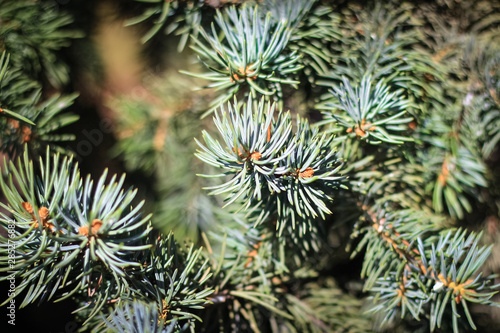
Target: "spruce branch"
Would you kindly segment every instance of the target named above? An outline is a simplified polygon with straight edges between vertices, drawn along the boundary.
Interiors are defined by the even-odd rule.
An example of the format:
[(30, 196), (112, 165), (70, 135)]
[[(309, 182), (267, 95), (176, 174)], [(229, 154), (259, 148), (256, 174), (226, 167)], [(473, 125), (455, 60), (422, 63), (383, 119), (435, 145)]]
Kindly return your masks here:
[(13, 55), (12, 60), (14, 68), (22, 68), (24, 73), (36, 80), (46, 77), (53, 87), (60, 88), (69, 81), (69, 75), (67, 65), (62, 62), (56, 60), (56, 52), (69, 45), (71, 40), (83, 36), (81, 32), (67, 27), (73, 22), (73, 18), (68, 14), (57, 9), (57, 4), (52, 2), (35, 2), (28, 0), (15, 1), (3, 0), (0, 3), (0, 16), (2, 23), (0, 27), (0, 39), (2, 43), (0, 51), (6, 51)]
[(324, 114), (326, 119), (320, 124), (327, 124), (334, 123), (338, 125), (330, 131), (335, 132), (344, 132), (336, 140), (341, 141), (348, 137), (356, 137), (371, 144), (378, 144), (382, 142), (398, 144), (413, 140), (406, 136), (394, 134), (408, 130), (408, 124), (414, 119), (410, 117), (403, 117), (409, 104), (407, 100), (402, 97), (403, 90), (390, 92), (389, 88), (383, 80), (378, 82), (372, 89), (372, 77), (368, 76), (362, 79), (359, 87), (354, 88), (348, 79), (343, 78), (343, 86), (334, 88), (333, 93), (335, 100), (318, 106), (319, 109), (327, 110)]
[[(499, 287), (493, 284), (494, 276), (482, 277), (481, 269), (491, 250), (491, 246), (479, 246), (481, 235), (458, 229), (444, 229), (427, 217), (428, 223), (422, 223), (422, 213), (407, 210), (388, 213), (381, 211), (377, 214), (373, 212), (368, 214), (373, 222), (373, 226), (367, 227), (365, 236), (358, 246), (357, 252), (367, 245), (362, 274), (367, 277), (365, 288), (375, 294), (375, 300), (379, 303), (371, 310), (376, 312), (381, 311), (386, 314), (385, 321), (391, 321), (397, 313), (403, 318), (407, 313), (418, 320), (423, 316), (429, 317), (431, 331), (440, 326), (443, 320), (451, 320), (454, 332), (458, 332), (458, 319), (460, 315), (456, 305), (460, 304), (471, 327), (475, 328), (468, 307), (468, 302), (492, 305), (491, 299)], [(443, 316), (446, 309), (449, 316)]]
[(371, 76), (374, 82), (385, 81), (392, 92), (403, 88), (405, 97), (409, 101), (408, 112), (413, 115), (425, 112), (435, 104), (447, 104), (442, 95), (443, 91), (442, 85), (446, 78), (446, 70), (441, 66), (432, 60), (430, 52), (420, 44), (425, 37), (421, 32), (421, 23), (411, 15), (414, 8), (411, 4), (392, 3), (384, 5), (379, 1), (362, 10), (356, 4), (349, 4), (340, 19), (339, 29), (342, 36), (337, 43), (333, 43), (331, 48), (332, 58), (330, 67), (318, 83), (329, 87), (341, 85), (344, 76), (354, 84), (360, 84), (364, 77)]
[(161, 318), (168, 324), (175, 320), (180, 323), (187, 322), (194, 327), (194, 320), (202, 321), (192, 310), (201, 309), (209, 303), (209, 297), (214, 291), (206, 285), (212, 274), (208, 261), (202, 255), (202, 248), (194, 249), (194, 244), (185, 249), (178, 245), (171, 234), (158, 236), (153, 242), (153, 248), (150, 255), (150, 260), (145, 268), (145, 279), (136, 285), (142, 295), (150, 301), (155, 301), (160, 310)]
[(8, 116), (0, 118), (0, 133), (2, 133), (2, 137), (0, 141), (0, 150), (9, 153), (10, 156), (15, 156), (19, 154), (25, 144), (28, 144), (31, 150), (35, 151), (49, 145), (56, 151), (64, 152), (68, 154), (67, 150), (58, 145), (62, 141), (71, 141), (75, 139), (74, 134), (59, 134), (60, 129), (76, 122), (79, 118), (78, 116), (64, 111), (74, 102), (78, 95), (74, 94), (64, 96), (56, 95), (45, 101), (40, 101), (41, 96), (39, 92), (33, 98), (34, 104), (27, 108), (21, 109), (17, 111), (12, 111), (5, 109), (0, 114), (5, 114)]
[[(106, 174), (105, 172), (95, 187), (89, 177), (84, 181), (80, 178), (79, 171), (70, 158), (61, 159), (59, 154), (51, 157), (47, 148), (46, 158), (40, 160), (40, 173), (35, 173), (35, 169), (25, 149), (24, 157), (18, 159), (17, 167), (13, 162), (5, 165), (3, 172), (8, 175), (7, 181), (0, 177), (0, 185), (8, 203), (2, 205), (10, 214), (2, 214), (0, 220), (3, 227), (14, 224), (13, 239), (2, 238), (1, 247), (2, 254), (1, 259), (2, 271), (15, 271), (14, 276), (22, 279), (11, 299), (24, 290), (28, 290), (21, 307), (39, 300), (49, 300), (57, 294), (60, 300), (88, 290), (88, 297), (95, 296), (85, 307), (91, 308), (89, 319), (96, 315), (104, 305), (122, 294), (128, 294), (130, 272), (139, 269), (141, 265), (132, 260), (133, 254), (151, 246), (142, 242), (150, 231), (149, 216), (141, 217), (141, 203), (133, 209), (130, 205), (135, 195), (135, 191), (126, 191), (122, 189), (124, 177), (117, 181), (115, 176), (105, 185)], [(9, 242), (15, 242), (15, 265), (9, 264), (7, 255)]]
[[(250, 97), (244, 107), (240, 107), (235, 99), (234, 105), (228, 104), (227, 109), (215, 114), (214, 123), (222, 136), (223, 144), (212, 138), (208, 132), (204, 131), (203, 136), (206, 146), (195, 139), (202, 150), (196, 154), (201, 160), (218, 168), (225, 169), (227, 173), (235, 175), (230, 181), (211, 189), (213, 194), (229, 193), (227, 206), (242, 196), (247, 208), (253, 203), (261, 200), (267, 196), (263, 194), (278, 192), (281, 190), (278, 178), (290, 172), (291, 168), (284, 165), (279, 165), (280, 161), (286, 159), (296, 144), (293, 135), (290, 115), (279, 112), (277, 119), (274, 119), (276, 104), (265, 103), (263, 99), (257, 104)], [(224, 174), (214, 176), (220, 177)]]
[[(152, 231), (143, 240), (149, 247), (133, 254), (132, 258), (141, 265), (141, 269), (130, 271), (128, 290), (122, 291), (118, 298), (108, 303), (110, 307), (101, 309), (100, 316), (94, 316), (85, 322), (83, 328), (97, 332), (109, 332), (109, 322), (116, 330), (127, 329), (133, 332), (143, 329), (147, 332), (185, 332), (195, 330), (202, 321), (203, 310), (212, 303), (210, 296), (214, 293), (211, 282), (212, 273), (208, 261), (200, 248), (195, 249), (194, 245), (182, 246), (177, 243), (172, 233), (164, 234)], [(84, 308), (77, 313), (87, 320), (89, 310)]]
[[(467, 140), (463, 135), (462, 116), (457, 112), (445, 112), (440, 113), (436, 112), (432, 117), (428, 118), (428, 122), (424, 128), (420, 130), (422, 140), (428, 144), (430, 148), (420, 151), (417, 155), (422, 164), (427, 168), (424, 177), (430, 180), (426, 186), (426, 191), (432, 195), (434, 209), (438, 212), (442, 212), (446, 206), (452, 217), (463, 218), (465, 212), (471, 213), (472, 209), (468, 196), (475, 196), (479, 187), (487, 187), (486, 174), (487, 170), (485, 164), (478, 155), (474, 155), (461, 141)], [(469, 137), (469, 141), (473, 138)]]
[(72, 140), (74, 135), (60, 135), (59, 129), (76, 121), (78, 117), (61, 111), (72, 104), (77, 95), (62, 96), (56, 92), (47, 97), (47, 85), (60, 90), (69, 80), (68, 66), (64, 62), (56, 61), (57, 52), (63, 48), (69, 46), (72, 39), (82, 37), (81, 32), (68, 28), (74, 20), (67, 13), (57, 10), (55, 3), (24, 0), (14, 2), (2, 0), (0, 4), (0, 50), (2, 54), (0, 70), (0, 107), (3, 111), (0, 115), (0, 150), (13, 156), (22, 151), (23, 144), (28, 143), (33, 152), (51, 143), (56, 150), (64, 150), (53, 144), (58, 141)]
[(0, 143), (0, 151), (8, 153), (12, 156), (16, 156), (23, 148), (24, 144), (28, 143), (33, 152), (50, 143), (55, 150), (65, 151), (57, 146), (57, 142), (74, 140), (74, 134), (58, 134), (60, 129), (78, 120), (78, 116), (63, 111), (75, 101), (78, 94), (64, 95), (55, 94), (43, 101), (41, 88), (37, 82), (25, 76), (21, 69), (9, 66), (10, 56), (3, 52), (0, 61), (0, 129), (1, 136)]
[(341, 167), (337, 153), (332, 148), (333, 137), (325, 133), (320, 134), (317, 128), (311, 128), (308, 122), (297, 118), (296, 145), (283, 163), (291, 169), (280, 178), (283, 189), (277, 193), (276, 203), (278, 216), (276, 228), (280, 236), (285, 226), (291, 223), (292, 229), (301, 224), (299, 235), (308, 234), (307, 230), (312, 230), (317, 218), (326, 219), (325, 214), (333, 214), (326, 204), (333, 201), (332, 193), (340, 187), (344, 187), (340, 182), (344, 179), (339, 174)]
[(211, 33), (202, 28), (200, 32), (207, 43), (195, 38), (193, 48), (198, 54), (200, 59), (211, 72), (202, 74), (183, 72), (187, 74), (214, 82), (204, 88), (214, 88), (222, 93), (211, 103), (207, 114), (224, 104), (241, 89), (246, 94), (254, 97), (258, 95), (273, 96), (279, 101), (281, 100), (282, 83), (295, 86), (299, 83), (294, 76), (302, 67), (299, 63), (300, 56), (296, 53), (287, 49), (287, 45), (290, 39), (292, 31), (287, 21), (276, 22), (271, 19), (272, 15), (269, 11), (263, 19), (258, 6), (244, 5), (240, 7), (230, 7), (223, 11), (217, 11), (215, 22), (220, 30), (220, 34), (216, 29), (215, 24), (211, 25)]
[(241, 111), (236, 100), (233, 107), (228, 104), (228, 111), (221, 110), (222, 114), (216, 113), (214, 121), (223, 139), (223, 144), (210, 136), (207, 132), (203, 132), (205, 146), (197, 141), (201, 149), (197, 154), (200, 159), (216, 167), (224, 169), (226, 173), (207, 177), (220, 177), (228, 175), (234, 176), (230, 180), (221, 185), (209, 188), (212, 194), (228, 193), (226, 200), (228, 205), (241, 198), (245, 209), (258, 204), (261, 212), (255, 223), (259, 224), (276, 213), (278, 217), (276, 228), (281, 236), (285, 225), (291, 225), (295, 229), (297, 216), (305, 225), (301, 228), (306, 234), (312, 220), (319, 216), (324, 219), (326, 214), (332, 214), (326, 204), (333, 200), (332, 192), (339, 187), (342, 179), (339, 175), (340, 165), (336, 153), (331, 149), (332, 137), (325, 134), (319, 135), (317, 129), (311, 129), (306, 121), (297, 120), (297, 133), (293, 135), (290, 116), (281, 112), (274, 118), (275, 104), (264, 103), (263, 98), (258, 104), (250, 98)]
[[(293, 319), (287, 310), (284, 301), (282, 279), (286, 279), (289, 271), (285, 263), (286, 259), (283, 254), (279, 255), (274, 243), (270, 241), (274, 236), (272, 231), (253, 228), (252, 224), (243, 218), (235, 218), (231, 221), (227, 220), (227, 224), (220, 226), (220, 231), (207, 233), (204, 238), (207, 245), (208, 253), (214, 272), (212, 283), (215, 287), (211, 300), (214, 306), (208, 306), (206, 316), (211, 316), (223, 306), (230, 322), (223, 321), (218, 329), (226, 332), (230, 327), (247, 328), (258, 331), (263, 324), (276, 317), (285, 320)], [(209, 332), (215, 323), (208, 322), (204, 330)]]
[(354, 256), (366, 247), (366, 252), (361, 272), (361, 277), (366, 279), (364, 287), (365, 290), (372, 289), (378, 279), (387, 277), (390, 272), (410, 268), (403, 266), (409, 264), (419, 266), (418, 257), (413, 249), (417, 238), (428, 237), (428, 234), (438, 232), (439, 225), (444, 224), (441, 218), (410, 209), (389, 212), (383, 209), (377, 211), (367, 208), (365, 219), (369, 222), (369, 225), (353, 233), (352, 237), (357, 237), (360, 233), (364, 233), (364, 235), (351, 255)]

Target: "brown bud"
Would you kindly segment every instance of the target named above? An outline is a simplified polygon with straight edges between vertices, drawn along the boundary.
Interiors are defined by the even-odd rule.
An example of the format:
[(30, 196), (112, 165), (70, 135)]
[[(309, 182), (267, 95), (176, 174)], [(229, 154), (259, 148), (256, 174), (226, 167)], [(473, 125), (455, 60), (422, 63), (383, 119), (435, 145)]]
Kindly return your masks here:
[(47, 219), (49, 215), (49, 211), (48, 208), (44, 207), (41, 207), (38, 212), (39, 215), (42, 221), (48, 220)]
[(31, 214), (33, 214), (33, 209), (32, 205), (28, 202), (22, 202), (21, 204), (26, 211)]
[(299, 172), (299, 177), (304, 178), (310, 178), (314, 175), (314, 171), (313, 168), (309, 167), (302, 172)]

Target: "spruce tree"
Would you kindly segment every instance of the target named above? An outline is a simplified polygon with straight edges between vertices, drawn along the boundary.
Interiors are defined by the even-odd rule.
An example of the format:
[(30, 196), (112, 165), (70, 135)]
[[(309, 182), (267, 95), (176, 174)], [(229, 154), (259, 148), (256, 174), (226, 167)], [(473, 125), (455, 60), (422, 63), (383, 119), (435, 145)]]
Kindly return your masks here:
[[(498, 331), (498, 258), (500, 203), (498, 158), (500, 149), (500, 4), (494, 1), (374, 1), (266, 0), (254, 1), (148, 0), (108, 1), (121, 25), (139, 33), (144, 66), (139, 87), (121, 93), (104, 88), (105, 66), (92, 39), (100, 1), (0, 0), (0, 189), (0, 280), (5, 291), (1, 298), (6, 330), (16, 332), (25, 307), (48, 312), (47, 321), (64, 320), (51, 310), (57, 301), (73, 308), (74, 332), (439, 332)], [(76, 81), (85, 70), (106, 109), (92, 118), (85, 106), (92, 94)], [(83, 140), (109, 159), (100, 160), (83, 150)], [(89, 131), (104, 120), (112, 122), (110, 128)], [(40, 332), (49, 328), (37, 322)], [(103, 144), (104, 133), (112, 139)]]

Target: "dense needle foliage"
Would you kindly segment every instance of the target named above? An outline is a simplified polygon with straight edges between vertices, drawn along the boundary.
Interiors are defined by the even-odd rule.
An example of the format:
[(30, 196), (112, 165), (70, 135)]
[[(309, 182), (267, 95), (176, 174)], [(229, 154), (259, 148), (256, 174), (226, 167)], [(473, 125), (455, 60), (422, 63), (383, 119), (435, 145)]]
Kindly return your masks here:
[[(15, 292), (2, 297), (2, 307), (15, 303), (16, 309), (60, 301), (71, 303), (80, 332), (380, 332), (439, 332), (494, 331), (499, 319), (497, 250), (500, 237), (500, 168), (500, 5), (494, 1), (378, 1), (262, 0), (258, 1), (134, 0), (121, 2), (116, 11), (121, 25), (139, 33), (145, 58), (165, 62), (146, 64), (136, 89), (123, 94), (104, 87), (97, 49), (87, 50), (93, 32), (78, 15), (80, 9), (100, 6), (95, 2), (69, 1), (0, 0), (0, 192), (0, 282), (15, 284)], [(86, 130), (86, 114), (71, 106), (91, 98), (93, 93), (103, 99), (100, 117), (111, 121), (112, 147), (102, 144), (103, 133)], [(108, 170), (103, 160), (88, 161), (103, 174), (84, 169), (89, 156), (81, 153), (81, 132), (102, 152), (120, 162)], [(72, 80), (88, 68), (95, 86), (87, 90)]]

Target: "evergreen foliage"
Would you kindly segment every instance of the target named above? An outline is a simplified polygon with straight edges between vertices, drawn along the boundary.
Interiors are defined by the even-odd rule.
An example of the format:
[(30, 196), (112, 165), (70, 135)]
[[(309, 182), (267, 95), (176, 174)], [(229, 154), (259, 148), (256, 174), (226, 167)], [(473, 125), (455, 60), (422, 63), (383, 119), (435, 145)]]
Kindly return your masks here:
[(70, 140), (75, 136), (70, 134), (62, 134), (57, 130), (76, 121), (79, 117), (63, 111), (76, 99), (77, 94), (62, 95), (58, 93), (46, 94), (42, 83), (47, 80), (53, 88), (60, 88), (69, 81), (68, 65), (58, 60), (55, 52), (70, 44), (70, 39), (82, 37), (81, 33), (67, 28), (72, 21), (71, 15), (54, 11), (55, 4), (25, 0), (15, 2), (3, 0), (0, 3), (0, 15), (2, 22), (0, 26), (0, 50), (2, 54), (0, 62), (0, 114), (0, 126), (2, 135), (0, 145), (2, 152), (8, 152), (12, 155), (21, 153), (24, 143), (30, 142), (29, 148), (35, 150), (39, 149), (43, 150), (48, 143), (57, 150), (56, 142)]
[[(205, 45), (195, 38), (194, 50), (199, 54), (201, 60), (213, 73), (195, 76), (215, 82), (206, 87), (224, 91), (210, 105), (214, 107), (218, 107), (228, 100), (242, 88), (244, 93), (255, 98), (257, 93), (269, 96), (276, 94), (280, 102), (282, 93), (281, 83), (296, 86), (299, 82), (292, 76), (302, 68), (299, 62), (299, 53), (287, 51), (287, 45), (291, 37), (292, 29), (286, 19), (276, 21), (272, 19), (272, 11), (267, 12), (264, 19), (258, 7), (244, 5), (238, 8), (230, 7), (222, 12), (218, 11), (215, 20), (220, 30), (220, 34), (212, 24), (212, 35), (201, 29), (202, 35), (209, 45)], [(224, 39), (219, 41), (221, 32)]]
[(63, 134), (70, 124), (77, 127), (79, 118), (67, 110), (79, 94), (67, 93), (72, 72), (59, 53), (83, 33), (71, 27), (79, 4), (67, 4), (65, 13), (52, 1), (0, 1), (0, 148), (2, 152), (0, 218), (0, 281), (16, 280), (16, 291), (3, 301), (2, 306), (16, 301), (17, 307), (71, 300), (81, 332), (411, 332), (488, 331), (499, 317), (479, 315), (498, 306), (498, 268), (488, 268), (499, 236), (500, 204), (498, 157), (500, 149), (500, 7), (495, 1), (440, 1), (415, 4), (399, 1), (360, 3), (311, 0), (213, 1), (178, 1), (138, 0), (127, 4), (136, 11), (125, 20), (128, 27), (143, 29), (142, 41), (146, 50), (162, 39), (178, 42), (170, 69), (160, 75), (144, 74), (143, 94), (114, 96), (106, 104), (113, 112), (114, 146), (104, 152), (121, 160), (124, 171), (149, 181), (142, 182), (104, 170), (100, 177), (84, 176), (74, 153), (57, 145), (60, 141), (75, 140), (74, 134)]

